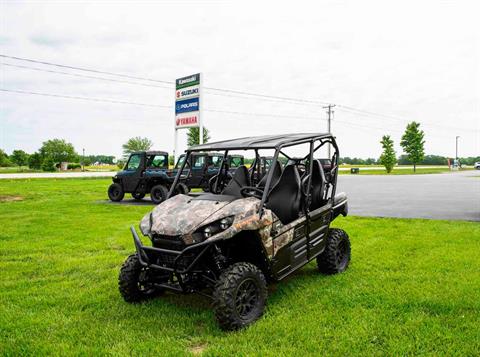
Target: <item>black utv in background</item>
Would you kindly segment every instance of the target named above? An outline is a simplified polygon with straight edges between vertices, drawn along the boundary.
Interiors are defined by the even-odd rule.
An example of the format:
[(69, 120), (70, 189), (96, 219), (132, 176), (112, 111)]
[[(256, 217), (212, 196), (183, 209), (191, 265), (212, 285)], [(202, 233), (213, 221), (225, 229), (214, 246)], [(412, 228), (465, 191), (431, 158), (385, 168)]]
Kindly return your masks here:
[[(152, 201), (157, 204), (165, 200), (174, 178), (169, 171), (168, 162), (168, 153), (161, 151), (147, 151), (145, 152), (136, 152), (131, 154), (123, 170), (118, 172), (113, 178), (113, 182), (108, 189), (108, 195), (111, 201), (121, 201), (124, 197), (125, 193), (130, 193), (134, 199), (140, 200), (144, 198), (146, 194), (150, 194)], [(181, 183), (176, 188), (177, 193), (188, 193), (188, 187)]]
[[(199, 188), (206, 192), (210, 192), (211, 186), (212, 178), (218, 176), (223, 157), (223, 153), (195, 153), (190, 155), (183, 171), (184, 183), (190, 189)], [(235, 169), (243, 165), (244, 165), (244, 157), (240, 155), (229, 155), (225, 164), (226, 169), (229, 173), (233, 173)], [(182, 167), (185, 159), (185, 154), (183, 154), (179, 157), (174, 170), (172, 176), (176, 175), (178, 170)]]

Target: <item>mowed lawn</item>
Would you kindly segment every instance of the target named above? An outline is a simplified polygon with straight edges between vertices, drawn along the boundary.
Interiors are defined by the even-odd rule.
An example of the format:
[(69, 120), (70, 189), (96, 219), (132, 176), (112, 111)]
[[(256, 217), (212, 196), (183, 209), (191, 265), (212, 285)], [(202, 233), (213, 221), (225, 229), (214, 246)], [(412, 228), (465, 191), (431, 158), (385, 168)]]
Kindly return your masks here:
[(140, 305), (131, 305), (124, 302), (117, 291), (117, 276), (120, 265), (134, 247), (128, 229), (151, 209), (150, 205), (136, 206), (105, 203), (108, 179), (38, 179), (34, 180), (0, 180), (0, 239), (0, 355), (7, 355), (96, 355), (103, 354), (126, 355), (186, 355), (190, 354), (221, 355), (406, 355), (479, 355), (480, 345), (480, 229), (479, 223), (418, 220), (384, 219), (350, 217), (337, 219), (334, 225), (345, 229), (351, 237), (353, 258), (348, 272), (335, 276), (323, 276), (317, 273), (313, 262), (289, 278), (270, 287), (266, 315), (244, 331), (226, 333), (217, 328), (208, 298), (194, 295), (187, 296), (170, 294)]

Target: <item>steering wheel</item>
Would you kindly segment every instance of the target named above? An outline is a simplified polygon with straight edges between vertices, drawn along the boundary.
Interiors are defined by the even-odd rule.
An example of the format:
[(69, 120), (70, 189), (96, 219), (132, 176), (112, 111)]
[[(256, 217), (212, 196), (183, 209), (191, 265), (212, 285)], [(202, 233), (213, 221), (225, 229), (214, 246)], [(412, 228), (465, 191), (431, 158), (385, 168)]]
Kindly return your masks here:
[(251, 186), (246, 186), (242, 188), (241, 188), (240, 192), (242, 196), (246, 198), (249, 197), (256, 197), (254, 198), (262, 199), (263, 193), (264, 192), (263, 189), (257, 187)]

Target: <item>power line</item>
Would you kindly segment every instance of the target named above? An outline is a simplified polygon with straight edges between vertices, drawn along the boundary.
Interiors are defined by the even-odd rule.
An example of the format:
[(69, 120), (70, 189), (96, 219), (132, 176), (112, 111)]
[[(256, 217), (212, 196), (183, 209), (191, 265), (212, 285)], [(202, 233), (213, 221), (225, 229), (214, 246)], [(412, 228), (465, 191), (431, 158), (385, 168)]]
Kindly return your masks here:
[(72, 66), (43, 61), (36, 60), (27, 58), (23, 58), (19, 57), (0, 54), (0, 57), (23, 61), (40, 64), (51, 66), (76, 70), (95, 73), (121, 77), (127, 78), (147, 81), (152, 82), (156, 82), (168, 84), (175, 84), (171, 81), (165, 81), (154, 79), (143, 77), (133, 76), (124, 74), (120, 74), (111, 72), (103, 71), (87, 68)]
[[(175, 84), (175, 82), (135, 76), (111, 72), (104, 71), (81, 67), (59, 64), (45, 61), (41, 61), (33, 59), (0, 54), (0, 57), (7, 58), (20, 61), (24, 61), (32, 63), (71, 69), (76, 70), (95, 73), (140, 80), (169, 84)], [(278, 99), (286, 101), (291, 101), (303, 103), (307, 103), (319, 105), (328, 104), (327, 102), (294, 98), (268, 95), (264, 94), (228, 89), (209, 87), (204, 86), (203, 88), (207, 90), (223, 92), (233, 94), (237, 94), (245, 96), (253, 96), (261, 98), (265, 98)]]
[[(208, 91), (213, 91), (217, 93), (209, 93), (207, 94), (218, 95), (228, 97), (235, 97), (245, 99), (259, 99), (298, 105), (321, 106), (330, 103), (325, 101), (294, 98), (290, 97), (276, 96), (237, 90), (209, 87), (202, 87)], [(16, 60), (69, 69), (102, 74), (139, 80), (144, 81), (161, 83), (174, 85), (174, 81), (167, 81), (143, 77), (129, 75), (97, 70), (88, 68), (66, 65), (32, 59), (0, 54), (0, 57)], [(354, 113), (362, 116), (383, 118), (405, 123), (410, 120), (396, 116), (369, 111), (342, 104), (337, 104), (337, 109)], [(82, 75), (64, 72), (47, 70), (38, 68), (8, 64), (3, 64), (13, 67), (23, 68), (66, 75), (117, 82), (140, 85), (150, 87), (171, 88), (161, 86), (136, 82), (116, 80), (109, 78)], [(451, 130), (478, 131), (474, 129), (464, 129), (456, 127), (455, 128), (433, 123), (423, 122), (424, 125), (431, 126), (435, 126)], [(235, 112), (230, 113), (235, 115)], [(272, 116), (280, 117), (275, 115)]]
[(137, 85), (144, 86), (148, 87), (163, 88), (171, 90), (172, 87), (163, 86), (159, 85), (149, 84), (142, 83), (116, 79), (101, 77), (85, 75), (80, 74), (76, 73), (71, 73), (59, 71), (45, 69), (34, 67), (18, 65), (2, 62), (0, 64), (11, 67), (19, 68), (38, 71), (50, 73), (59, 74), (77, 77), (90, 79), (94, 79), (107, 81), (119, 83), (123, 83)]
[(123, 104), (140, 106), (153, 107), (165, 108), (169, 109), (173, 108), (171, 106), (142, 103), (125, 101), (113, 100), (109, 99), (86, 97), (76, 96), (64, 95), (48, 93), (28, 91), (19, 90), (15, 90), (0, 88), (0, 91), (15, 93), (41, 96), (71, 99), (88, 101), (101, 102), (111, 103), (118, 104)]
[[(162, 105), (143, 103), (99, 98), (66, 95), (49, 93), (29, 91), (17, 90), (8, 89), (0, 88), (0, 91), (22, 94), (43, 96), (50, 97), (69, 99), (89, 101), (100, 102), (112, 103), (117, 104), (124, 104), (140, 106), (153, 107), (172, 109), (172, 106), (166, 105)], [(274, 114), (263, 113), (245, 112), (234, 111), (220, 110), (207, 108), (203, 111), (226, 114), (241, 115), (261, 117), (286, 118), (295, 119), (301, 119), (318, 120), (318, 118), (297, 116), (292, 115)]]
[[(31, 91), (15, 90), (0, 88), (0, 91), (28, 95), (34, 95), (58, 98), (70, 99), (86, 101), (101, 102), (109, 103), (150, 107), (167, 109), (171, 109), (172, 106), (153, 104), (125, 101), (98, 98), (75, 96), (57, 94)], [(231, 111), (212, 109), (205, 109), (205, 111), (225, 114), (253, 116), (256, 117), (289, 118), (299, 120), (306, 120), (313, 121), (318, 123), (319, 118), (315, 117), (275, 114), (259, 113), (249, 112)], [(385, 128), (355, 123), (342, 120), (336, 120), (336, 122), (365, 129), (376, 129), (381, 131), (385, 131)], [(387, 129), (390, 131), (402, 132), (401, 130), (391, 129)], [(441, 137), (446, 138), (447, 136), (434, 135), (437, 137)], [(319, 119), (323, 121), (327, 119)]]
[[(338, 110), (344, 111), (346, 113), (358, 115), (370, 118), (375, 117), (384, 117), (383, 115), (377, 114), (376, 114), (372, 112), (357, 110), (345, 109), (346, 108), (342, 106), (337, 104)], [(432, 123), (428, 122), (420, 121), (424, 126), (428, 126), (440, 128), (442, 129), (456, 131), (456, 130), (469, 131), (469, 132), (474, 131), (479, 131), (475, 129), (469, 129), (457, 127), (453, 127)], [(404, 124), (409, 122), (408, 120), (404, 119), (398, 119), (397, 121)]]

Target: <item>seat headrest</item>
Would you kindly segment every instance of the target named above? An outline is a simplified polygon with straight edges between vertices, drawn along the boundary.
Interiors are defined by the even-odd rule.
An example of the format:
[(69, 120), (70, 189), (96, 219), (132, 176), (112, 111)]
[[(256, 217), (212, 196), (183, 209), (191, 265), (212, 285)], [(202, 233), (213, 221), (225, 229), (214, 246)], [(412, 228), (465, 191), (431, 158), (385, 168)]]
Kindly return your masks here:
[(222, 192), (222, 194), (234, 196), (241, 197), (240, 191), (242, 187), (249, 186), (249, 180), (248, 169), (243, 165), (237, 168), (230, 181), (227, 185)]

